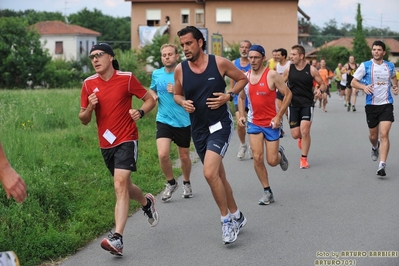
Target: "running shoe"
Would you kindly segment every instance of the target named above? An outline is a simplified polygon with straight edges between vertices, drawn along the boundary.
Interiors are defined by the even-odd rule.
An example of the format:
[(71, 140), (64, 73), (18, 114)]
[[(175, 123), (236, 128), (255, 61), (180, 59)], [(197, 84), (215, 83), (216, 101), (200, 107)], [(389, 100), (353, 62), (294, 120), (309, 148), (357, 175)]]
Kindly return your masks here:
[(109, 238), (104, 238), (101, 243), (101, 247), (105, 250), (109, 251), (112, 254), (118, 256), (123, 256), (123, 244), (122, 239), (111, 232), (111, 234), (107, 237)]
[(353, 104), (352, 109), (352, 111), (355, 112), (356, 110), (355, 106)]
[(386, 170), (385, 172), (386, 164), (384, 163), (382, 163), (380, 167), (379, 165), (378, 171), (377, 169), (376, 175), (381, 176), (386, 176)]
[(351, 107), (351, 103), (348, 103), (347, 108), (348, 113), (349, 112)]
[(182, 197), (185, 198), (191, 198), (193, 197), (191, 185), (190, 183), (185, 183), (187, 184), (183, 184), (183, 193)]
[(279, 148), (279, 152), (281, 155), (281, 157), (280, 166), (283, 171), (286, 171), (288, 169), (289, 163), (287, 158), (285, 154), (285, 150), (284, 150), (283, 146), (280, 145)]
[(301, 157), (300, 162), (300, 168), (303, 169), (308, 169), (309, 167), (309, 165), (306, 157)]
[(247, 150), (247, 144), (245, 143), (243, 144), (241, 144), (240, 147), (239, 152), (238, 150), (237, 156), (239, 159), (243, 159), (245, 156), (245, 154)]
[(298, 138), (298, 147), (301, 151), (302, 149), (302, 139), (300, 138)]
[(240, 218), (236, 219), (235, 219), (238, 225), (239, 230), (240, 229), (243, 228), (246, 224), (247, 223), (247, 219), (240, 210)]
[(274, 202), (274, 200), (273, 193), (271, 191), (267, 190), (265, 191), (264, 192), (264, 193), (262, 197), (258, 202), (259, 205), (268, 205)]
[(158, 214), (155, 208), (155, 199), (153, 195), (149, 193), (148, 192), (145, 196), (151, 203), (150, 208), (142, 207), (143, 212), (144, 210), (144, 216), (145, 214), (148, 218), (148, 221), (152, 227), (156, 226), (158, 223)]
[(168, 183), (166, 183), (166, 186), (164, 191), (162, 195), (162, 201), (166, 202), (171, 200), (173, 193), (177, 190), (178, 186), (178, 184), (176, 181), (175, 185), (171, 185)]
[(225, 219), (222, 223), (222, 238), (223, 244), (228, 244), (232, 243), (236, 241), (239, 230), (236, 221), (231, 219)]
[(248, 156), (250, 159), (253, 159), (253, 156), (252, 151), (250, 145), (247, 150)]
[(371, 159), (374, 161), (377, 161), (379, 154), (380, 141), (378, 141), (377, 145), (377, 149), (374, 149), (374, 147), (372, 147), (371, 155)]

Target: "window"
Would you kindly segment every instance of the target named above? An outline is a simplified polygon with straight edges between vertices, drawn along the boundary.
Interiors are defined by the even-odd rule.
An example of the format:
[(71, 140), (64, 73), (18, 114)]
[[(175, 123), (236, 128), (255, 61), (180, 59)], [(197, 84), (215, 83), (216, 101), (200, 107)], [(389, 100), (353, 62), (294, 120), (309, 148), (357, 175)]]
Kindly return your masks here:
[(158, 26), (160, 25), (161, 15), (161, 10), (159, 9), (148, 9), (147, 11), (146, 9), (146, 14), (147, 26)]
[(230, 23), (232, 20), (232, 15), (231, 8), (217, 8), (216, 11), (216, 22), (221, 23)]
[(202, 9), (196, 9), (195, 14), (196, 12), (196, 24), (204, 24), (204, 10)]
[(188, 9), (181, 9), (181, 23), (184, 24), (189, 24), (189, 18), (190, 10)]
[(59, 41), (55, 42), (55, 54), (63, 54), (63, 43), (62, 41)]
[(80, 41), (80, 54), (83, 54), (85, 50), (83, 47), (83, 43), (84, 42)]

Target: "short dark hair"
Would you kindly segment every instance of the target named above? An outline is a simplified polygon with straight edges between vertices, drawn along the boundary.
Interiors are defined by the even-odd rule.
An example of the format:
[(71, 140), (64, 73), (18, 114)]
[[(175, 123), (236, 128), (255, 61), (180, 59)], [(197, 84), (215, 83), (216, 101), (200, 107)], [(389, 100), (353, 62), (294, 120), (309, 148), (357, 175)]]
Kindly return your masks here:
[(305, 55), (305, 48), (301, 45), (294, 45), (292, 48), (292, 50), (297, 50), (299, 54), (301, 54)]
[(384, 42), (380, 40), (377, 40), (373, 42), (372, 47), (374, 46), (378, 46), (382, 47), (383, 51), (387, 50), (386, 49), (386, 46)]
[(184, 36), (185, 35), (189, 33), (192, 33), (193, 37), (198, 41), (198, 40), (202, 39), (203, 42), (202, 49), (204, 52), (206, 49), (206, 41), (202, 33), (197, 27), (193, 26), (186, 26), (186, 27), (177, 32), (178, 37)]
[(288, 54), (286, 49), (282, 48), (280, 48), (276, 50), (276, 52), (280, 52), (283, 57), (286, 58)]

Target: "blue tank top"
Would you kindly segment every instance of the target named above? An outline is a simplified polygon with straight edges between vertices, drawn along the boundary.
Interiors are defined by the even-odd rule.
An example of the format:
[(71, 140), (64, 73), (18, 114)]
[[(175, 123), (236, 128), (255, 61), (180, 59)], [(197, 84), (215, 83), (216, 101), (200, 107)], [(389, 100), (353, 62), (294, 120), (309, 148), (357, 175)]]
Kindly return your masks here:
[(232, 117), (227, 104), (222, 105), (217, 109), (210, 109), (206, 104), (208, 98), (214, 98), (213, 92), (225, 92), (226, 84), (218, 69), (214, 55), (208, 54), (208, 64), (203, 73), (199, 74), (194, 73), (190, 68), (187, 60), (182, 62), (183, 84), (182, 84), (184, 95), (187, 100), (192, 100), (193, 104), (196, 109), (193, 113), (190, 113), (190, 117), (193, 135), (196, 134), (209, 134), (209, 126), (216, 124), (218, 122), (222, 123), (223, 127), (232, 125)]
[[(243, 67), (241, 66), (240, 62), (240, 58), (238, 58), (234, 61), (234, 65), (240, 70), (244, 72), (244, 73), (249, 71), (251, 68), (251, 67), (250, 63)], [(238, 100), (239, 94), (238, 94), (234, 97), (233, 101), (234, 99), (234, 104), (237, 105), (238, 105)], [(245, 107), (247, 108), (248, 106), (248, 100), (246, 97)]]

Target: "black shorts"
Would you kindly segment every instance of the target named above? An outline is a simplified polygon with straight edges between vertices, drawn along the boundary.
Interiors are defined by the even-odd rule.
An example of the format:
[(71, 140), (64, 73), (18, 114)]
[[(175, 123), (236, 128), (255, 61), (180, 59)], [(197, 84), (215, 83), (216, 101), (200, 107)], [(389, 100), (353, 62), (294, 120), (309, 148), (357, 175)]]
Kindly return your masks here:
[(282, 101), (283, 101), (284, 97), (284, 95), (280, 92), (277, 90), (276, 94), (276, 98)]
[(191, 126), (179, 128), (180, 127), (173, 127), (169, 125), (160, 122), (156, 122), (157, 128), (156, 135), (156, 139), (161, 138), (167, 138), (172, 140), (179, 147), (185, 148), (189, 148), (190, 147), (191, 135)]
[(122, 169), (129, 170), (133, 172), (136, 171), (136, 164), (138, 156), (138, 140), (135, 141), (125, 142), (115, 147), (108, 149), (100, 149), (105, 163), (112, 176), (114, 175), (114, 169)]
[(234, 126), (231, 122), (221, 122), (222, 128), (216, 131), (211, 134), (208, 128), (204, 128), (201, 132), (199, 130), (193, 133), (193, 140), (196, 151), (202, 163), (204, 163), (205, 154), (208, 149), (218, 154), (223, 157), (227, 151), (232, 134)]
[(394, 108), (392, 104), (385, 104), (383, 105), (366, 105), (365, 107), (367, 123), (369, 128), (375, 128), (382, 121), (387, 121), (394, 122)]
[(289, 107), (289, 119), (288, 117), (290, 128), (292, 128), (299, 127), (302, 120), (311, 121), (312, 121), (313, 117), (314, 109), (313, 105), (309, 107)]

